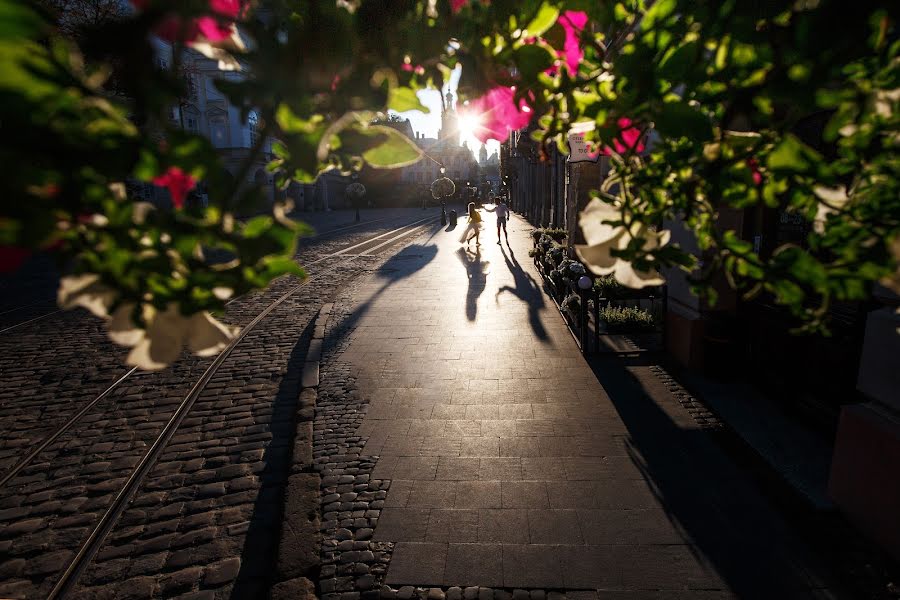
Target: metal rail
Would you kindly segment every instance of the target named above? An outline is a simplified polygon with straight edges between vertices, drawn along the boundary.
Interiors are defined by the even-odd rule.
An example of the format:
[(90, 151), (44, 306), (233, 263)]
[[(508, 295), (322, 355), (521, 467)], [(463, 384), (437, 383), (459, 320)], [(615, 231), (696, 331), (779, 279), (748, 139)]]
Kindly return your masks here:
[[(179, 405), (151, 446), (136, 467), (57, 582), (47, 600), (63, 598), (75, 585), (81, 575), (99, 550), (103, 542), (116, 523), (127, 505), (155, 464), (165, 447), (208, 383), (238, 344), (271, 312), (296, 292), (316, 278), (336, 270), (354, 261), (358, 254), (309, 277), (293, 287), (272, 303), (243, 328), (236, 338), (216, 357)], [(334, 257), (350, 253), (354, 249), (361, 247), (402, 230), (406, 230), (374, 247), (369, 251), (381, 248), (407, 236), (436, 221), (438, 217), (429, 217), (401, 227), (322, 257), (310, 264), (315, 264)]]
[[(315, 234), (309, 237), (301, 238), (301, 241), (307, 241), (314, 240), (354, 228), (400, 217), (384, 217), (382, 218), (356, 223)], [(10, 331), (29, 324), (34, 323), (64, 311), (60, 309), (57, 309), (34, 318), (0, 329), (0, 334)], [(37, 302), (0, 312), (0, 315), (18, 311), (34, 306)]]

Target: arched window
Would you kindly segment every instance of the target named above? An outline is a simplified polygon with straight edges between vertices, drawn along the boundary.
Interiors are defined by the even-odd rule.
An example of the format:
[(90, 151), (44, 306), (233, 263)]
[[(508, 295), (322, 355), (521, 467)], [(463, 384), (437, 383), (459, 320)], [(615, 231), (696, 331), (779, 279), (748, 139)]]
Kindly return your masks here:
[(259, 119), (259, 114), (255, 111), (251, 111), (248, 115), (248, 127), (250, 138), (250, 144), (252, 145), (256, 143), (258, 137)]

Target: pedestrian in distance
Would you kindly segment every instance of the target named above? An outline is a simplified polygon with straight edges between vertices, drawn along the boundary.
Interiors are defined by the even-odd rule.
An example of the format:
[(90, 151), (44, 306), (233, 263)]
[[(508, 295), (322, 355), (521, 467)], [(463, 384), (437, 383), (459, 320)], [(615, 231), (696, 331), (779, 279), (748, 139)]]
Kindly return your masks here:
[(468, 205), (468, 223), (460, 239), (460, 243), (464, 243), (469, 244), (473, 238), (476, 240), (476, 245), (480, 247), (480, 239), (479, 237), (482, 226), (482, 218), (480, 214), (477, 210), (474, 202), (470, 202)]
[(495, 212), (497, 219), (497, 233), (498, 239), (497, 244), (501, 244), (501, 227), (508, 243), (507, 223), (510, 212), (505, 202), (502, 198), (499, 203), (493, 209), (485, 208), (490, 212)]

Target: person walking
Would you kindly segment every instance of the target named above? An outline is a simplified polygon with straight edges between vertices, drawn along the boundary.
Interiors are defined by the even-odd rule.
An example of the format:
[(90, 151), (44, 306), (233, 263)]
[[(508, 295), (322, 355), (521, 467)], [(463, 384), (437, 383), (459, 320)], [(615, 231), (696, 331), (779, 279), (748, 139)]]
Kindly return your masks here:
[(501, 245), (501, 227), (508, 243), (507, 223), (510, 212), (505, 200), (501, 199), (499, 204), (495, 205), (495, 208), (491, 209), (485, 209), (491, 212), (495, 212), (497, 219), (497, 233), (498, 239), (497, 243)]
[(460, 243), (470, 243), (473, 238), (476, 240), (476, 245), (480, 247), (480, 240), (479, 236), (482, 225), (482, 218), (480, 214), (477, 210), (473, 201), (468, 204), (468, 224), (460, 239)]

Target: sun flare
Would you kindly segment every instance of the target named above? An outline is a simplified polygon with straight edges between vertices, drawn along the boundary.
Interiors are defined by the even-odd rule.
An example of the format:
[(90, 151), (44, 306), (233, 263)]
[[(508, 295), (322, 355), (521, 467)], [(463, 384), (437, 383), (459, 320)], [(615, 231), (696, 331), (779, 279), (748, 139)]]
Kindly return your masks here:
[(469, 113), (460, 115), (458, 123), (459, 131), (461, 138), (466, 139), (470, 139), (475, 138), (475, 133), (480, 125), (480, 117), (477, 115)]

